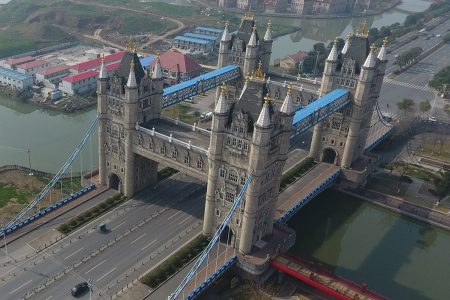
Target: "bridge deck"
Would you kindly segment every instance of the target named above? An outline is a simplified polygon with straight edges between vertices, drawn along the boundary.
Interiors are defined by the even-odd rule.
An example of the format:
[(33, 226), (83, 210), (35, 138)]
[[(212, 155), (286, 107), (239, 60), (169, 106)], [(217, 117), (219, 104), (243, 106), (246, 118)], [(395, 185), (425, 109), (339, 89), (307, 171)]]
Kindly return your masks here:
[(368, 299), (366, 300), (372, 299), (377, 300), (386, 298), (371, 291), (369, 291), (365, 285), (358, 285), (350, 281), (335, 275), (331, 273), (319, 266), (288, 254), (279, 256), (271, 262), (273, 266), (285, 272), (294, 277), (303, 281), (312, 286), (313, 286), (338, 299)]
[(187, 143), (190, 141), (192, 145), (202, 148), (206, 150), (209, 148), (209, 136), (192, 130), (192, 129), (183, 126), (177, 125), (173, 122), (162, 119), (154, 119), (142, 125), (142, 126), (150, 130), (154, 128), (156, 132), (169, 136), (171, 133), (173, 138), (183, 141)]
[(370, 151), (372, 149), (382, 141), (387, 138), (387, 137), (390, 133), (392, 131), (392, 127), (389, 127), (383, 124), (382, 122), (378, 121), (378, 117), (374, 114), (372, 121), (371, 127), (369, 131), (368, 137), (366, 141), (365, 149), (366, 151)]
[(321, 163), (313, 169), (288, 188), (279, 194), (278, 201), (278, 206), (275, 215), (275, 219), (279, 219), (281, 217), (291, 208), (298, 202), (303, 199), (317, 187), (318, 183), (322, 182), (336, 171), (340, 167), (325, 163)]

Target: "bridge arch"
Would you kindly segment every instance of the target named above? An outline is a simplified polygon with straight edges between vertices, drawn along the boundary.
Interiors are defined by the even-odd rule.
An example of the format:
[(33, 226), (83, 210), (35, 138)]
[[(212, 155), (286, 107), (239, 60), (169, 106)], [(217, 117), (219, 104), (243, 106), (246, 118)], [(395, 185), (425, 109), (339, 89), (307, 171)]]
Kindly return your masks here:
[(220, 236), (220, 242), (226, 244), (230, 245), (231, 247), (235, 247), (236, 237), (232, 228), (231, 228), (227, 225), (222, 232)]
[(122, 182), (120, 178), (117, 174), (113, 173), (111, 173), (109, 177), (109, 188), (116, 190), (119, 192), (123, 192), (122, 187)]
[(322, 153), (321, 161), (327, 163), (333, 164), (337, 164), (338, 155), (337, 151), (331, 148), (325, 148)]

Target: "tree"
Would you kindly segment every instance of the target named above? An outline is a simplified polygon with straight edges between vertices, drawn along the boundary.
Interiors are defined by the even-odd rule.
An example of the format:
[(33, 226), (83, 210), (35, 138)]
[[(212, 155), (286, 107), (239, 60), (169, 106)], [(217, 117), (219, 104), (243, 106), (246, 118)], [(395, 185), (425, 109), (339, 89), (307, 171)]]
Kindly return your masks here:
[(434, 183), (437, 193), (438, 193), (439, 201), (445, 197), (449, 192), (450, 194), (450, 171), (448, 170), (444, 170), (439, 172), (441, 176), (434, 179)]
[(409, 64), (413, 61), (420, 55), (422, 54), (423, 50), (421, 47), (414, 47), (400, 53), (398, 57), (397, 58), (397, 64), (401, 67), (405, 66)]
[(432, 80), (429, 83), (430, 86), (441, 91), (444, 91), (444, 86), (450, 86), (450, 66), (441, 70), (433, 76)]
[(397, 103), (398, 109), (407, 112), (405, 111), (410, 111), (414, 108), (415, 104), (413, 100), (408, 98), (404, 98), (403, 100)]
[(420, 102), (419, 107), (421, 112), (426, 112), (430, 110), (431, 109), (431, 105), (429, 101), (427, 100)]

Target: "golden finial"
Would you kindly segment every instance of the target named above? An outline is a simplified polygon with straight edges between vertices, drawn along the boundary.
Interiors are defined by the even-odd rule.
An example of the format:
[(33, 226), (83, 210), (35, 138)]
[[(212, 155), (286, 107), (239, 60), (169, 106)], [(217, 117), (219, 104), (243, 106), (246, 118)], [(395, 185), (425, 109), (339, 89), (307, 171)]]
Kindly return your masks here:
[(226, 91), (226, 86), (224, 82), (220, 87), (220, 91), (223, 95)]
[(250, 81), (250, 77), (248, 74), (245, 78), (245, 82), (248, 83)]
[(337, 46), (339, 41), (338, 37), (335, 37), (333, 44), (335, 46)]
[(388, 37), (385, 37), (383, 40), (383, 46), (387, 47), (386, 46), (388, 45), (388, 41), (389, 43)]
[(255, 32), (256, 30), (256, 26), (255, 25), (252, 27), (252, 31)]
[(126, 46), (126, 49), (130, 51), (135, 51), (136, 48), (132, 40), (131, 36), (130, 35), (129, 40)]
[(260, 79), (264, 80), (265, 78), (265, 76), (262, 69), (262, 61), (260, 60), (258, 64), (257, 70), (256, 68), (252, 75), (257, 78)]
[(254, 18), (254, 14), (255, 13), (251, 12), (251, 6), (248, 6), (248, 11), (245, 13), (244, 18), (245, 19), (249, 20), (253, 20)]
[(350, 39), (352, 38), (353, 34), (354, 33), (350, 32), (347, 34), (347, 38)]
[(364, 19), (360, 21), (359, 27), (357, 33), (359, 35), (366, 36), (368, 35), (368, 31), (366, 25), (367, 27), (366, 20)]
[(292, 90), (292, 86), (290, 83), (287, 88), (288, 95), (289, 94), (291, 94)]
[(160, 61), (160, 55), (158, 51), (156, 58), (157, 61)]
[(264, 98), (264, 102), (265, 104), (269, 104), (270, 100), (269, 94), (268, 92)]
[(372, 43), (370, 47), (370, 49), (372, 52), (376, 51), (377, 47), (376, 47), (375, 43)]
[(272, 22), (270, 18), (267, 25), (269, 27), (267, 28), (272, 28)]
[(105, 58), (105, 54), (103, 52), (101, 56), (102, 62), (103, 62)]

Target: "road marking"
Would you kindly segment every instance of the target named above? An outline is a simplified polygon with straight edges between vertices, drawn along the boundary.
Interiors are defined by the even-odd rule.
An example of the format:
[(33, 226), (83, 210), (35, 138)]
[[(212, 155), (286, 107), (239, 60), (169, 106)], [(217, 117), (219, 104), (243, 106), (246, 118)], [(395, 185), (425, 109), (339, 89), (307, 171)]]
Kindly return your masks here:
[(97, 281), (98, 282), (105, 277), (111, 273), (115, 270), (116, 270), (116, 267), (114, 268), (107, 273), (98, 278)]
[(125, 223), (125, 221), (123, 221), (123, 222), (112, 228), (111, 230), (115, 230), (116, 229)]
[(71, 254), (64, 258), (67, 259), (71, 257), (77, 253), (84, 249), (84, 247), (81, 247), (81, 248), (77, 250)]
[(134, 243), (146, 235), (146, 233), (143, 234), (131, 242), (130, 245), (134, 244)]
[(14, 294), (16, 292), (20, 289), (23, 288), (23, 287), (33, 281), (31, 280), (29, 280), (29, 281), (25, 283), (13, 290), (9, 292), (10, 295)]
[(48, 300), (54, 297), (53, 296), (53, 295), (50, 296), (45, 299)]
[(182, 212), (180, 211), (178, 211), (178, 212), (169, 217), (168, 216), (168, 220), (172, 219), (173, 218), (180, 213)]
[(141, 250), (144, 250), (156, 242), (157, 240), (156, 239), (154, 240), (142, 248)]
[(101, 265), (105, 262), (106, 262), (106, 259), (104, 260), (93, 267), (86, 272), (85, 271), (85, 276), (87, 274), (96, 268)]
[(183, 220), (180, 222), (179, 223), (180, 226), (182, 224), (191, 218), (193, 216), (189, 216)]

